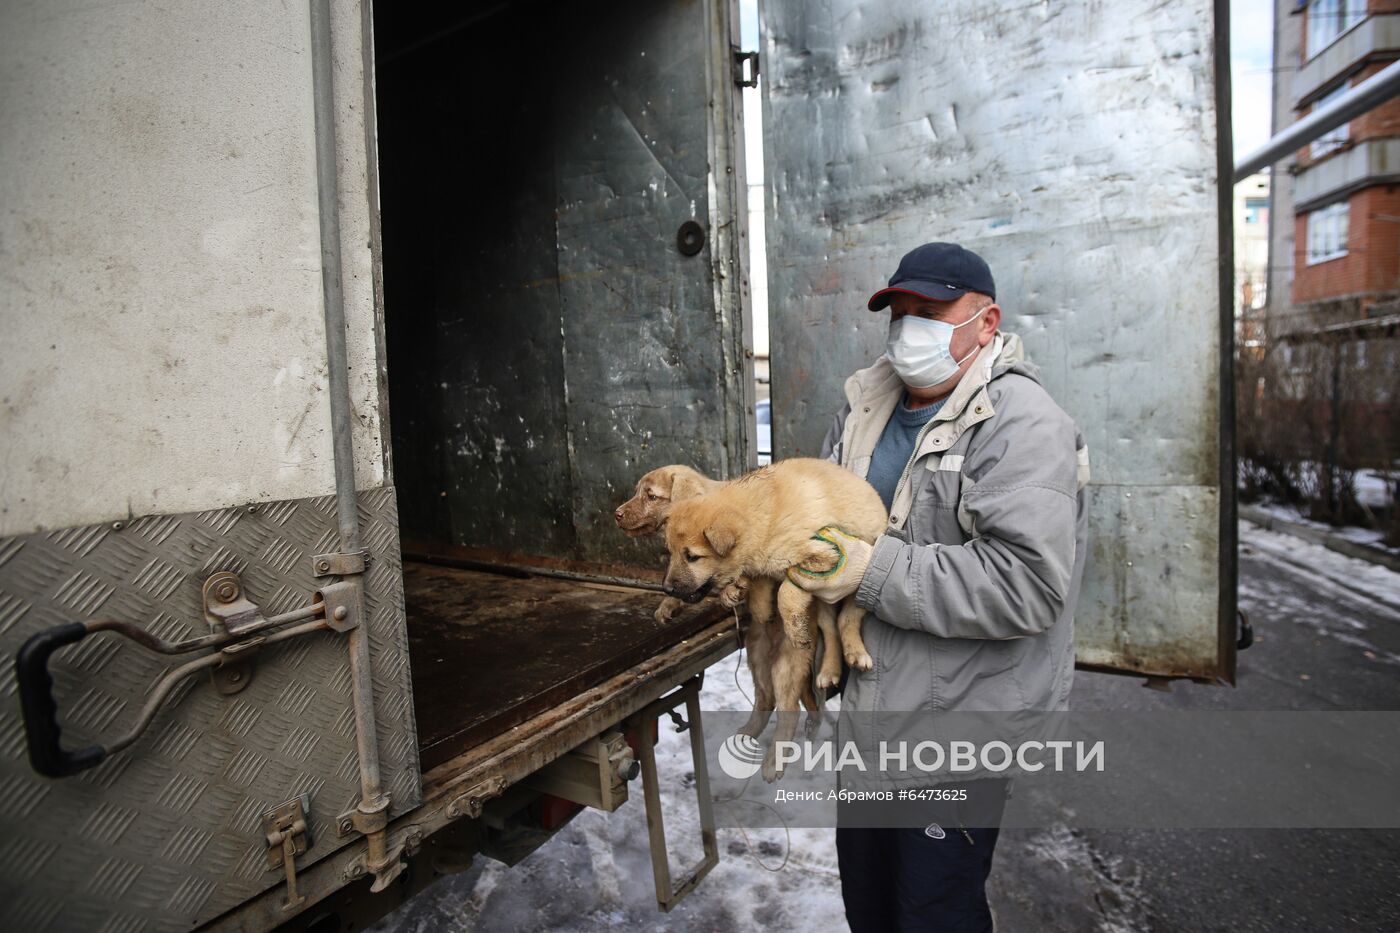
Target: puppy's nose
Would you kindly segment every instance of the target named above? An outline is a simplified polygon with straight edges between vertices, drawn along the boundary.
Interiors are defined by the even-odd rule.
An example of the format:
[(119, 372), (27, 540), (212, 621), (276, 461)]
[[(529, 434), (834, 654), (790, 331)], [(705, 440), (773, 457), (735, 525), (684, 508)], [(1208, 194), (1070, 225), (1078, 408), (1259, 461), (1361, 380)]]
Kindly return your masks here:
[(623, 519), (623, 510), (619, 507), (614, 513), (615, 520), (619, 525)]

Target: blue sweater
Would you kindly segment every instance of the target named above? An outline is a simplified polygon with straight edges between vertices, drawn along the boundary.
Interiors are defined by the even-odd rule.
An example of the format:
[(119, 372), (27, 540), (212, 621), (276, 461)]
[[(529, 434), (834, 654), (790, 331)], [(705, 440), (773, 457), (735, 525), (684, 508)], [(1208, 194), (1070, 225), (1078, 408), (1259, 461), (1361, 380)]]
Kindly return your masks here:
[(942, 408), (946, 398), (914, 411), (907, 407), (907, 392), (894, 410), (874, 450), (866, 478), (879, 493), (888, 512), (890, 508), (897, 485), (914, 451), (914, 446), (921, 428)]

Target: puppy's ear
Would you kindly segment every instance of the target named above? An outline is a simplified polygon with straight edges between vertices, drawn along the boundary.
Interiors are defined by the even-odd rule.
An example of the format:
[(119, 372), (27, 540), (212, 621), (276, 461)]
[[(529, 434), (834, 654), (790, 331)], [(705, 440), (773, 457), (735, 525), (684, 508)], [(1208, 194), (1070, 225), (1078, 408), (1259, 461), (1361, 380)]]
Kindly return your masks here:
[(688, 470), (677, 470), (672, 473), (670, 497), (673, 502), (697, 497), (705, 494), (706, 490), (698, 478)]
[(705, 530), (704, 535), (710, 547), (718, 556), (723, 557), (731, 551), (737, 542), (738, 538), (738, 528), (725, 521), (719, 520)]

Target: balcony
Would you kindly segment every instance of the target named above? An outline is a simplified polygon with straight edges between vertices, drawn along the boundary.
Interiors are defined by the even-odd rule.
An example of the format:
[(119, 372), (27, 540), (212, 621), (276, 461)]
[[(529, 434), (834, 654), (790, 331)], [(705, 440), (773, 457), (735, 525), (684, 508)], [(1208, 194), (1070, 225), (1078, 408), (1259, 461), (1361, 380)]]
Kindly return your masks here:
[(1372, 55), (1400, 52), (1400, 13), (1371, 15), (1344, 34), (1304, 65), (1295, 75), (1293, 86), (1293, 105), (1296, 109), (1311, 103), (1327, 85), (1339, 75), (1348, 73)]
[(1310, 166), (1298, 173), (1294, 187), (1295, 211), (1301, 213), (1323, 205), (1362, 188), (1378, 184), (1392, 184), (1400, 182), (1400, 138), (1384, 138), (1361, 141)]

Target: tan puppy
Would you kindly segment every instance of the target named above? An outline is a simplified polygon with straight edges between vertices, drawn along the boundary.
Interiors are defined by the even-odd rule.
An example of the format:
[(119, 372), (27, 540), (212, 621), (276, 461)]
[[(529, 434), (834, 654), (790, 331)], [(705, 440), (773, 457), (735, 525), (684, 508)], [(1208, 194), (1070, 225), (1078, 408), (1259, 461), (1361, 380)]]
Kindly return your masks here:
[[(642, 476), (635, 488), (634, 495), (615, 510), (614, 515), (617, 526), (630, 537), (639, 537), (656, 533), (663, 529), (672, 503), (705, 494), (723, 485), (722, 481), (713, 480), (688, 466), (675, 464), (655, 469)], [(722, 604), (731, 609), (744, 602), (746, 595), (745, 583), (737, 582), (722, 591), (719, 598)], [(657, 622), (667, 623), (683, 605), (680, 600), (666, 596), (653, 614)]]
[[(739, 580), (781, 580), (776, 600), (789, 649), (780, 652), (773, 665), (773, 685), (780, 719), (775, 741), (791, 740), (795, 733), (797, 712), (810, 671), (814, 628), (821, 629), (828, 645), (839, 643), (849, 665), (867, 671), (874, 665), (859, 632), (864, 613), (850, 598), (842, 604), (838, 621), (834, 610), (784, 579), (789, 568), (828, 569), (835, 553), (827, 542), (812, 537), (821, 529), (831, 525), (872, 544), (883, 531), (888, 517), (878, 493), (864, 480), (834, 463), (813, 459), (782, 460), (703, 495), (671, 504), (665, 527), (670, 559), (665, 581), (667, 595), (695, 603), (715, 587), (725, 587)], [(819, 687), (833, 686), (840, 677), (840, 661), (827, 651), (816, 681)], [(779, 776), (771, 747), (763, 772), (769, 781)]]
[[(780, 580), (759, 578), (751, 583), (741, 577), (724, 588), (718, 598), (727, 608), (734, 608), (747, 600), (751, 622), (744, 643), (755, 693), (753, 714), (740, 732), (757, 738), (766, 727), (776, 706), (772, 672), (774, 661), (784, 650), (785, 637), (782, 628), (769, 625), (776, 609), (776, 594)], [(615, 510), (614, 517), (619, 527), (630, 536), (637, 537), (663, 530), (672, 505), (676, 502), (697, 497), (720, 488), (724, 483), (709, 478), (687, 466), (677, 464), (657, 468), (644, 475), (638, 482), (633, 496)], [(806, 684), (800, 698), (809, 711), (809, 731), (819, 727), (824, 714), (813, 690)], [(658, 622), (667, 622), (683, 606), (683, 601), (667, 596), (653, 614)], [(840, 648), (834, 633), (824, 646), (825, 665), (840, 673)], [(823, 687), (834, 685), (837, 679), (832, 678), (830, 683), (818, 682)]]

